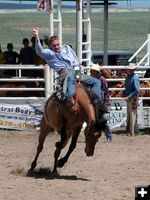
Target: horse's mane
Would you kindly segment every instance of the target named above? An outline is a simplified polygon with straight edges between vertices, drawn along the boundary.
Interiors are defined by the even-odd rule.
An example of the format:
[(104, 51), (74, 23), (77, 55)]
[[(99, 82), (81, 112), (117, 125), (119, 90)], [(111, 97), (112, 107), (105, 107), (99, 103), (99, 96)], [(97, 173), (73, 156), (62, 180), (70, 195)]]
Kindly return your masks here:
[(95, 125), (98, 130), (100, 129), (104, 129), (106, 125), (107, 120), (104, 117), (105, 110), (104, 109), (104, 105), (102, 101), (96, 97), (94, 93), (90, 90), (86, 86), (82, 84), (83, 87), (86, 92), (87, 93), (90, 100), (94, 107), (96, 115), (96, 121)]

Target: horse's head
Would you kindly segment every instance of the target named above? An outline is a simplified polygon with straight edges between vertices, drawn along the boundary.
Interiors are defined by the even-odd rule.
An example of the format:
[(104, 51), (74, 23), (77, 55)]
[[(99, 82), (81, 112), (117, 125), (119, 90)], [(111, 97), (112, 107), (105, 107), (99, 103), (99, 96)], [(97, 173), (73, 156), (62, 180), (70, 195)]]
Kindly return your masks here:
[(101, 132), (97, 132), (96, 128), (94, 127), (96, 126), (90, 127), (87, 126), (84, 133), (85, 135), (85, 144), (86, 144), (85, 148), (85, 152), (87, 156), (93, 156), (94, 154), (95, 146), (98, 141), (98, 139), (101, 135)]

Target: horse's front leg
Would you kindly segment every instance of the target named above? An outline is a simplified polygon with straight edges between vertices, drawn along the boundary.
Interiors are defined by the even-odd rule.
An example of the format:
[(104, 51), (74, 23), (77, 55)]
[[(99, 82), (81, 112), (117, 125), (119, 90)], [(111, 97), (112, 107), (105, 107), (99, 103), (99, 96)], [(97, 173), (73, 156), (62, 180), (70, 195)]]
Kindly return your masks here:
[(61, 138), (60, 142), (56, 142), (55, 147), (56, 145), (56, 149), (54, 153), (54, 165), (53, 172), (56, 173), (57, 173), (58, 159), (60, 155), (61, 151), (66, 145), (70, 137), (69, 133), (68, 136), (66, 130), (65, 126), (63, 126), (60, 131), (58, 131), (60, 134)]
[(70, 155), (76, 147), (78, 137), (80, 133), (82, 126), (81, 126), (79, 127), (78, 127), (73, 131), (71, 143), (69, 147), (68, 151), (64, 157), (59, 160), (58, 159), (57, 166), (59, 167), (63, 167), (66, 162), (67, 162)]

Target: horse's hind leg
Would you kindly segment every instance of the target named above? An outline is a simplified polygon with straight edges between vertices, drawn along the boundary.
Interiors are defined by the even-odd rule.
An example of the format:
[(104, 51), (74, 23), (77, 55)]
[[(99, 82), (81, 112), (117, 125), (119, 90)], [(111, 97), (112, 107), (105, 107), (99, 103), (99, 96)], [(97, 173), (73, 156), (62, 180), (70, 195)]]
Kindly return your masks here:
[(37, 164), (37, 160), (39, 156), (39, 155), (41, 152), (43, 148), (43, 146), (45, 139), (48, 134), (48, 133), (53, 131), (53, 129), (46, 124), (44, 117), (43, 117), (41, 121), (40, 128), (40, 134), (38, 139), (38, 143), (36, 155), (31, 165), (31, 166), (30, 170), (34, 170), (34, 168), (35, 168)]

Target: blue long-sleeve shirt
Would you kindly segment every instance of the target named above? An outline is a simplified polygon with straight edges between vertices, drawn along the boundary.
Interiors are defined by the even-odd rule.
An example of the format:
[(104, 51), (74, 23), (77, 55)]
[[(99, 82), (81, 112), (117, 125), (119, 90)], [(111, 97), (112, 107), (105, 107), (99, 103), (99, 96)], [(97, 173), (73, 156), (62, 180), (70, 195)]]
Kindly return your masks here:
[(74, 68), (75, 66), (79, 66), (79, 62), (77, 57), (75, 53), (72, 48), (68, 45), (63, 45), (61, 48), (60, 52), (55, 52), (49, 48), (45, 49), (42, 46), (40, 42), (39, 38), (37, 38), (35, 44), (35, 49), (37, 54), (46, 61), (48, 65), (52, 68), (58, 73), (65, 67), (70, 67)]
[(134, 74), (130, 74), (132, 75), (128, 75), (125, 81), (125, 91), (124, 93), (126, 97), (127, 95), (129, 99), (133, 98), (133, 97), (137, 96), (140, 91), (140, 81), (138, 76)]

